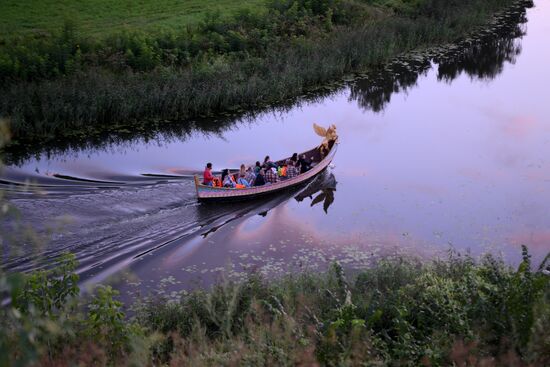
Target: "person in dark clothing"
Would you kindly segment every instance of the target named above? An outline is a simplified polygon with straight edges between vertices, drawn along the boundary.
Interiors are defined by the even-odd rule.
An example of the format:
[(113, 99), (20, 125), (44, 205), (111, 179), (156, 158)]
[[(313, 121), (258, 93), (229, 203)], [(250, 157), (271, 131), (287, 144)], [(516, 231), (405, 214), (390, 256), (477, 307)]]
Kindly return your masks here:
[(305, 154), (303, 154), (300, 159), (299, 161), (300, 169), (300, 173), (304, 173), (308, 171), (311, 167), (311, 161), (306, 158)]
[(269, 156), (266, 156), (264, 160), (264, 166), (268, 168), (273, 167), (273, 168), (277, 168), (277, 165), (272, 161), (271, 160)]
[(265, 184), (265, 180), (264, 173), (265, 173), (263, 169), (260, 169), (260, 170), (256, 176), (254, 183), (254, 186), (261, 186)]
[(297, 166), (298, 160), (298, 153), (293, 153), (292, 157), (289, 159), (293, 162), (294, 166)]
[(258, 174), (262, 167), (259, 161), (257, 161), (254, 168), (254, 173), (257, 174)]

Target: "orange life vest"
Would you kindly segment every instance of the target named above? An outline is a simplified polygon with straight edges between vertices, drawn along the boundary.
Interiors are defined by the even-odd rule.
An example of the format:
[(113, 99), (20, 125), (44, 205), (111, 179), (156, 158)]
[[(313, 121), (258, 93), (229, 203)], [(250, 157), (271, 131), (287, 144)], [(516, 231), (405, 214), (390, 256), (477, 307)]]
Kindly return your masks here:
[(214, 177), (212, 182), (212, 186), (215, 187), (222, 187), (222, 185), (221, 181), (218, 177)]

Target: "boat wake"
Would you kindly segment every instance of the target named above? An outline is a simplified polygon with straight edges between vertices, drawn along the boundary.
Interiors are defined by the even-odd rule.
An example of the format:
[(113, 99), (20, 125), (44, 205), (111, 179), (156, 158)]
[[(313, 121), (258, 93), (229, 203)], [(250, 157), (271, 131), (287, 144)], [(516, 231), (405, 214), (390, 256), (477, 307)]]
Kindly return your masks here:
[[(236, 221), (259, 214), (264, 214), (302, 192), (313, 193), (319, 190), (314, 187), (325, 182), (334, 185), (334, 176), (323, 174), (306, 187), (251, 201), (236, 203), (197, 203), (193, 179), (188, 175), (171, 175), (145, 174), (129, 177), (117, 176), (81, 177), (59, 174), (49, 176), (27, 177), (14, 170), (6, 173), (0, 185), (8, 194), (8, 198), (20, 215), (2, 223), (5, 232), (16, 228), (34, 228), (32, 236), (13, 237), (10, 248), (4, 248), (3, 268), (8, 270), (25, 272), (48, 267), (61, 253), (69, 251), (74, 253), (79, 263), (78, 271), (84, 284), (99, 282), (148, 256), (154, 256), (160, 249), (171, 246), (184, 246), (195, 238), (205, 238)], [(24, 241), (31, 237), (35, 241)]]

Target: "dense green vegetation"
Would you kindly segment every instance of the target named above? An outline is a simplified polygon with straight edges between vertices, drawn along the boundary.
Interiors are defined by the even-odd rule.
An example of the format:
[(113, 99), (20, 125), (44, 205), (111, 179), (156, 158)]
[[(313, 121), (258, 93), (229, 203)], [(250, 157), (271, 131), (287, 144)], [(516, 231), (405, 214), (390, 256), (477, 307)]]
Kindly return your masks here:
[(124, 313), (122, 303), (116, 300), (117, 292), (110, 287), (98, 286), (86, 302), (78, 302), (77, 276), (73, 273), (76, 263), (72, 255), (63, 255), (55, 269), (28, 274), (0, 274), (0, 295), (12, 297), (13, 304), (0, 308), (0, 365), (27, 365), (37, 362), (42, 365), (161, 365), (226, 366), (303, 365), (346, 366), (405, 365), (456, 366), (475, 365), (491, 366), (548, 365), (550, 361), (550, 277), (542, 272), (549, 257), (537, 270), (533, 270), (529, 255), (524, 247), (522, 264), (515, 271), (496, 258), (487, 255), (479, 261), (453, 254), (445, 261), (434, 261), (427, 264), (405, 259), (380, 261), (374, 268), (365, 269), (350, 281), (337, 263), (325, 274), (298, 274), (274, 281), (267, 281), (253, 274), (243, 283), (224, 282), (207, 291), (197, 291), (182, 297), (179, 302), (168, 302), (162, 298), (150, 299), (134, 306), (135, 316), (129, 320)]
[(343, 75), (378, 66), (405, 50), (454, 40), (487, 21), (493, 13), (515, 0), (469, 0), (465, 1), (425, 0), (412, 2), (401, 0), (384, 1), (360, 0), (271, 0), (261, 15), (245, 9), (232, 16), (211, 13), (195, 26), (152, 33), (136, 30), (113, 33), (101, 39), (86, 37), (75, 24), (67, 22), (61, 30), (48, 37), (24, 36), (9, 39), (0, 48), (0, 79), (2, 83), (0, 105), (0, 114), (11, 119), (11, 127), (15, 144), (22, 140), (41, 140), (63, 136), (86, 135), (125, 125), (137, 125), (151, 119), (184, 120), (209, 116), (222, 112), (254, 109), (281, 102), (303, 94)]

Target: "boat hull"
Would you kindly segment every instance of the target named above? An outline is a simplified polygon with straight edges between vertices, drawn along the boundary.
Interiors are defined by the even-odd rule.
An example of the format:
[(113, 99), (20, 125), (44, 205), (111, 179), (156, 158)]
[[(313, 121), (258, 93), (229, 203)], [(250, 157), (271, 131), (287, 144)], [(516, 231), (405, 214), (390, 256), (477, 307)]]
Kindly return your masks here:
[(324, 170), (326, 169), (333, 159), (337, 149), (337, 143), (335, 143), (328, 154), (320, 161), (308, 171), (297, 176), (289, 179), (272, 184), (241, 189), (214, 187), (202, 185), (198, 176), (195, 176), (195, 183), (197, 194), (198, 201), (228, 201), (252, 199), (261, 196), (282, 192), (288, 189), (303, 185), (309, 182)]

